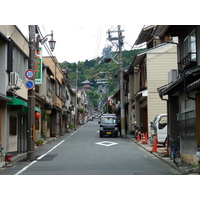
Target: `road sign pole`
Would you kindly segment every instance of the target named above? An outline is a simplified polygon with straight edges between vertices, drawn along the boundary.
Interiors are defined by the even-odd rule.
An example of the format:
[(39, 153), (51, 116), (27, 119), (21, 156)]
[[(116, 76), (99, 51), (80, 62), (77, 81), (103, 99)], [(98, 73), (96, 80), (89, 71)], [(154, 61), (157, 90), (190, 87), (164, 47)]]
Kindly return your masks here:
[[(28, 89), (28, 124), (27, 143), (27, 160), (31, 161), (35, 160), (35, 138), (34, 136), (35, 132), (35, 91), (34, 86), (32, 89)], [(35, 63), (34, 59), (35, 51), (35, 25), (30, 25), (29, 28), (29, 62), (28, 67), (30, 70), (34, 70), (34, 65)], [(34, 77), (33, 80), (34, 82)]]

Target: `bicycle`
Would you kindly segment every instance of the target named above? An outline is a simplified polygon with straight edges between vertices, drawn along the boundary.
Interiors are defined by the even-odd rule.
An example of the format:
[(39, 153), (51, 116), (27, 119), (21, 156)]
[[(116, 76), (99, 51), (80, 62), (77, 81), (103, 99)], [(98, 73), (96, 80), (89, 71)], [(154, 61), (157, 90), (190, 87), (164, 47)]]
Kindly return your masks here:
[(137, 140), (138, 134), (140, 134), (140, 126), (138, 125), (134, 125), (135, 133), (135, 137)]
[(174, 139), (170, 138), (169, 141), (170, 141), (169, 144), (171, 148), (171, 158), (172, 158), (174, 163), (175, 163), (177, 167), (180, 167), (181, 163), (181, 159), (180, 152), (178, 146), (179, 141), (180, 137), (179, 135), (176, 139)]

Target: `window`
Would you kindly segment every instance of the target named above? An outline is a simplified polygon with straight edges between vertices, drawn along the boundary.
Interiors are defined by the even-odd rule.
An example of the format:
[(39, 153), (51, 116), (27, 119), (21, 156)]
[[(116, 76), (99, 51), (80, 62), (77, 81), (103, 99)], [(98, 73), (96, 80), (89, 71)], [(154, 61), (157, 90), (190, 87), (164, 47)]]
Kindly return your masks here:
[(28, 68), (28, 59), (26, 58), (25, 57), (17, 48), (14, 48), (13, 51), (13, 72), (17, 72), (15, 73), (19, 74), (19, 78), (23, 80), (24, 82), (25, 80), (25, 76), (24, 74), (25, 72)]
[(195, 101), (194, 101), (190, 99), (185, 99), (185, 100), (181, 102), (181, 111), (180, 120), (187, 120), (195, 118), (196, 111), (195, 110)]
[(61, 84), (60, 86), (59, 82), (56, 82), (56, 95), (61, 98)]
[(192, 61), (196, 61), (196, 40), (195, 31), (194, 31), (186, 37), (184, 41), (184, 57), (185, 57), (190, 54), (191, 54), (191, 59)]
[(116, 119), (114, 118), (102, 118), (101, 121), (102, 124), (116, 124)]
[(165, 127), (167, 124), (167, 116), (162, 116), (159, 122), (159, 129), (161, 129), (165, 128)]
[(10, 135), (17, 135), (17, 117), (15, 116), (10, 116), (9, 124), (10, 126), (9, 125)]

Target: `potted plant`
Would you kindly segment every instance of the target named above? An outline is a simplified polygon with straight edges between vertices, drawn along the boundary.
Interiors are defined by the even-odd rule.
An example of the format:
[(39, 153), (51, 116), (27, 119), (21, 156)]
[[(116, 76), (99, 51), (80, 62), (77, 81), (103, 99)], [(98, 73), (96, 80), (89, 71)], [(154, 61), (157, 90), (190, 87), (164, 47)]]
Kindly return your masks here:
[(69, 121), (68, 123), (68, 127), (69, 129), (73, 129), (74, 128), (73, 124)]
[(36, 146), (42, 146), (42, 145), (44, 141), (42, 140), (36, 140), (35, 142)]
[(51, 137), (56, 137), (56, 132), (53, 132), (51, 135)]

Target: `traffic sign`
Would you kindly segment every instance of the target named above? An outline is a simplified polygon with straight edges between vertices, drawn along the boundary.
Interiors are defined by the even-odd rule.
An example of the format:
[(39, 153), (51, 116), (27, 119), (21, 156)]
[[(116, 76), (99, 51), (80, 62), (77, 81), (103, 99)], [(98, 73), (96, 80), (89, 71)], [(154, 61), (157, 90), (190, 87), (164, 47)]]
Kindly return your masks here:
[(27, 80), (25, 83), (26, 88), (28, 89), (32, 89), (35, 85), (34, 81), (32, 80)]
[(34, 77), (34, 71), (30, 69), (29, 69), (25, 71), (25, 74), (26, 78), (31, 79), (35, 78)]

